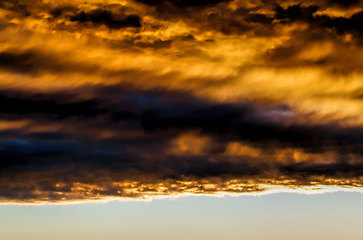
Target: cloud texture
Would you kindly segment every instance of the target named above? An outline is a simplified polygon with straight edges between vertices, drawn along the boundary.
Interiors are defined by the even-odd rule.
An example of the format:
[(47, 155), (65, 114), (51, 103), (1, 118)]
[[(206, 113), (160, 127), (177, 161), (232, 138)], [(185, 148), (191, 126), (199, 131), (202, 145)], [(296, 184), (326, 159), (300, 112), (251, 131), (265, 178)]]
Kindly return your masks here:
[(363, 37), (362, 29), (363, 1), (349, 1), (325, 0), (304, 1), (216, 0), (185, 1), (179, 0), (87, 1), (3, 0), (0, 5), (0, 201), (4, 203), (15, 202), (60, 202), (101, 199), (113, 197), (142, 198), (150, 196), (171, 196), (183, 194), (260, 193), (274, 188), (285, 189), (307, 189), (337, 187), (361, 189), (363, 182), (363, 93), (362, 71)]

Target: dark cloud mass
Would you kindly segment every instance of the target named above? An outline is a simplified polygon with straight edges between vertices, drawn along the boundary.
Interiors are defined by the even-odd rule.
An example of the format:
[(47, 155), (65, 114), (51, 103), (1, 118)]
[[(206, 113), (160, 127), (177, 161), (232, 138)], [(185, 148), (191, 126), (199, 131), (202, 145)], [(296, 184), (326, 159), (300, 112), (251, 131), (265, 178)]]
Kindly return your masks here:
[(12, 1), (2, 0), (0, 7), (0, 202), (37, 203), (103, 199), (111, 197), (141, 198), (185, 194), (258, 193), (276, 189), (298, 189), (303, 191), (333, 187), (348, 188), (361, 190), (363, 186), (363, 103), (362, 66), (363, 62), (362, 1), (356, 0), (271, 1), (175, 0), (137, 0), (111, 4), (107, 1)]
[[(6, 131), (1, 133), (0, 152), (1, 159), (0, 170), (1, 197), (8, 200), (15, 198), (22, 201), (57, 200), (69, 194), (71, 199), (87, 198), (75, 190), (77, 184), (83, 184), (91, 189), (87, 194), (106, 196), (140, 196), (159, 193), (154, 184), (165, 184), (165, 194), (178, 193), (178, 187), (172, 188), (169, 184), (180, 184), (184, 181), (194, 181), (193, 185), (199, 185), (201, 192), (213, 192), (223, 189), (227, 191), (237, 191), (222, 185), (220, 181), (238, 179), (243, 186), (247, 186), (247, 182), (253, 180), (256, 188), (260, 184), (279, 176), (308, 185), (310, 181), (324, 177), (339, 179), (351, 178), (357, 182), (362, 173), (363, 165), (362, 156), (363, 128), (346, 128), (335, 125), (289, 125), (285, 116), (290, 110), (284, 106), (266, 107), (261, 108), (248, 103), (220, 104), (196, 99), (184, 93), (172, 93), (156, 91), (138, 91), (127, 88), (107, 88), (95, 92), (94, 100), (79, 102), (57, 103), (53, 100), (44, 100), (53, 98), (70, 100), (71, 96), (51, 95), (34, 95), (17, 98), (2, 95), (0, 111), (9, 119), (28, 119), (37, 122), (31, 124), (60, 124), (64, 126), (52, 133), (28, 132), (31, 128), (27, 126), (12, 132)], [(229, 145), (236, 142), (248, 145), (255, 149), (260, 149), (262, 155), (236, 154), (228, 153)], [(286, 155), (282, 161), (275, 160), (276, 155), (285, 149), (295, 149), (313, 157), (307, 161), (295, 163), (293, 155)], [(135, 180), (139, 184), (149, 184), (149, 190), (139, 186), (130, 193), (118, 186), (114, 186), (114, 182), (125, 183)], [(314, 157), (333, 150), (335, 156), (326, 163), (314, 162)], [(200, 152), (193, 150), (194, 139), (209, 139)], [(119, 97), (117, 104), (110, 103), (107, 97), (116, 90)], [(106, 138), (94, 139), (96, 135), (106, 130), (115, 133)], [(207, 181), (216, 185), (215, 189), (203, 190), (202, 181)], [(182, 139), (188, 147), (177, 146), (178, 139)], [(127, 133), (140, 132), (139, 137), (135, 138)], [(25, 189), (23, 179), (27, 179), (31, 184)], [(57, 185), (68, 186), (65, 190)], [(271, 121), (272, 116), (280, 120)], [(185, 134), (192, 134), (183, 140)], [(107, 99), (102, 100), (103, 93)], [(40, 191), (40, 196), (34, 193)], [(94, 135), (90, 139), (88, 134)], [(20, 97), (21, 93), (14, 94)]]
[(115, 16), (112, 12), (105, 10), (97, 9), (87, 13), (83, 11), (71, 17), (70, 18), (71, 21), (84, 22), (91, 22), (95, 24), (105, 24), (108, 28), (113, 29), (119, 29), (129, 27), (139, 28), (142, 24), (141, 22), (141, 18), (137, 15), (133, 14), (125, 16), (119, 17), (121, 16)]
[(328, 0), (329, 5), (330, 4), (334, 4), (333, 5), (335, 4), (343, 7), (348, 7), (352, 6), (357, 5), (360, 3), (360, 0)]
[(217, 4), (225, 0), (136, 0), (138, 1), (148, 5), (155, 6), (166, 4), (168, 4), (180, 7), (192, 7), (209, 6)]

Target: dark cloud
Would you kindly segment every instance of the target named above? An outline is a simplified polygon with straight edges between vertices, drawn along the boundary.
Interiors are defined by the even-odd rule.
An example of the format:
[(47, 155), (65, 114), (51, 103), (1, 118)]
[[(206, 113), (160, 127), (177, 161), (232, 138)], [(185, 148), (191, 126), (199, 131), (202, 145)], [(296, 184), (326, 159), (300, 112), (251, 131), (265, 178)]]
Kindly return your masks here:
[(256, 14), (248, 14), (245, 18), (246, 21), (251, 22), (266, 24), (271, 24), (273, 20), (274, 19), (263, 14), (258, 14), (254, 13)]
[[(30, 96), (16, 97), (4, 95), (0, 94), (0, 111), (3, 115), (14, 115), (19, 117), (24, 116), (31, 116), (42, 115), (48, 118), (63, 118), (75, 116), (82, 117), (93, 117), (102, 113), (105, 111), (97, 106), (97, 102), (93, 100), (80, 101), (64, 103), (60, 103), (53, 99), (49, 99), (49, 96), (44, 96), (40, 95)], [(66, 99), (64, 97), (63, 101)]]
[(357, 5), (362, 1), (358, 0), (327, 0), (328, 4), (337, 5), (343, 7), (349, 7)]
[[(83, 101), (73, 100), (71, 96), (53, 95), (31, 95), (20, 97), (15, 97), (11, 95), (0, 95), (0, 112), (5, 116), (14, 116), (27, 118), (38, 117), (48, 120), (56, 119), (60, 120), (71, 117), (88, 118), (94, 118), (100, 115), (108, 116), (111, 125), (126, 121), (134, 124), (133, 126), (151, 136), (162, 134), (166, 136), (191, 131), (196, 131), (211, 137), (225, 141), (237, 141), (248, 142), (267, 147), (272, 144), (276, 146), (301, 148), (309, 152), (323, 152), (332, 148), (337, 152), (342, 152), (346, 153), (350, 151), (355, 154), (363, 154), (358, 150), (363, 142), (363, 129), (356, 127), (343, 127), (337, 124), (306, 124), (289, 123), (294, 114), (287, 106), (258, 107), (250, 103), (240, 103), (218, 104), (194, 98), (185, 94), (155, 91), (125, 90), (119, 88), (116, 92), (118, 99), (116, 103), (110, 91), (95, 93), (95, 98)], [(120, 127), (118, 124), (113, 127)]]
[(334, 29), (340, 34), (347, 33), (359, 34), (359, 35), (363, 34), (363, 30), (361, 26), (361, 24), (363, 20), (363, 11), (362, 11), (352, 15), (350, 18), (340, 17), (335, 18), (324, 16), (319, 17), (321, 16), (316, 17), (316, 23), (320, 26), (321, 26)]
[(32, 74), (39, 74), (43, 72), (63, 73), (68, 72), (95, 72), (100, 68), (95, 64), (87, 65), (87, 63), (66, 61), (59, 57), (51, 54), (45, 53), (39, 50), (35, 49), (29, 49), (31, 50), (19, 51), (8, 50), (6, 51), (0, 52), (0, 69), (14, 72)]
[(222, 2), (225, 0), (137, 0), (135, 1), (141, 2), (148, 5), (154, 6), (167, 5), (171, 5), (179, 7), (203, 7), (214, 5)]
[(361, 163), (335, 162), (337, 163), (325, 164), (313, 164), (299, 163), (288, 165), (281, 166), (280, 169), (282, 173), (292, 176), (303, 176), (308, 177), (314, 175), (320, 175), (330, 177), (339, 177), (344, 176), (348, 178), (359, 177), (363, 175), (363, 164)]
[(248, 32), (254, 29), (253, 28), (250, 24), (249, 24), (245, 22), (240, 18), (230, 17), (228, 15), (222, 14), (215, 14), (213, 13), (209, 15), (208, 14), (206, 28), (208, 28), (219, 31), (226, 35), (239, 34), (247, 33)]
[[(207, 25), (206, 18), (211, 12), (218, 12), (226, 10), (226, 6), (231, 0), (199, 0), (195, 1), (191, 0), (159, 0), (155, 1), (149, 0), (135, 0), (135, 2), (140, 3), (147, 9), (147, 14), (158, 20), (174, 22), (178, 21), (182, 21), (194, 27), (198, 26), (203, 28)], [(230, 23), (233, 20), (226, 14), (225, 19), (230, 19)]]
[[(267, 148), (269, 144), (278, 143), (282, 144), (286, 146), (300, 147), (308, 151), (322, 151), (327, 148), (335, 147), (344, 149), (344, 145), (355, 145), (360, 146), (363, 141), (362, 135), (363, 129), (345, 129), (338, 126), (321, 126), (287, 125), (272, 123), (264, 119), (264, 115), (248, 107), (241, 107), (224, 105), (210, 106), (191, 106), (185, 107), (185, 105), (176, 108), (156, 109), (152, 111), (146, 112), (141, 120), (141, 124), (146, 131), (158, 130), (165, 131), (168, 129), (177, 129), (181, 131), (193, 130), (201, 130), (202, 133), (210, 134), (228, 140), (236, 140), (252, 142), (259, 144), (265, 144)], [(281, 116), (285, 110), (276, 109), (276, 115), (280, 110)], [(173, 109), (178, 109), (178, 111), (173, 111)], [(360, 150), (359, 154), (363, 154)]]
[(349, 33), (356, 34), (360, 36), (363, 32), (361, 25), (363, 18), (363, 12), (358, 12), (354, 14), (349, 18), (345, 17), (333, 17), (326, 15), (313, 15), (318, 11), (319, 7), (317, 6), (312, 6), (306, 7), (299, 5), (293, 5), (285, 9), (279, 6), (276, 9), (275, 19), (281, 20), (285, 20), (289, 22), (301, 21), (309, 23), (313, 27), (323, 28), (327, 28), (335, 30), (339, 34)]
[(115, 14), (110, 11), (101, 9), (97, 9), (86, 13), (86, 12), (83, 11), (71, 17), (70, 18), (71, 21), (76, 22), (90, 22), (96, 24), (103, 24), (107, 26), (108, 28), (113, 29), (118, 29), (130, 27), (135, 28), (140, 28), (142, 25), (142, 21), (140, 16), (133, 14), (132, 14), (125, 16), (119, 16)]
[(33, 73), (37, 71), (42, 68), (54, 69), (58, 69), (63, 68), (60, 63), (58, 63), (49, 57), (47, 56), (42, 56), (33, 51), (19, 52), (21, 53), (15, 52), (6, 51), (0, 53), (0, 67), (3, 69), (7, 69), (18, 72), (22, 72)]
[(285, 9), (280, 6), (279, 5), (276, 9), (276, 15), (273, 17), (276, 19), (286, 19), (290, 21), (305, 21), (307, 22), (315, 20), (313, 14), (316, 13), (319, 8), (320, 7), (316, 6), (303, 7), (299, 5), (292, 5), (294, 6), (290, 6), (286, 9)]
[[(161, 194), (156, 186), (161, 183), (165, 188), (165, 194), (179, 193), (192, 188), (205, 193), (221, 191), (240, 192), (261, 191), (258, 185), (278, 179), (278, 175), (307, 186), (313, 180), (324, 184), (324, 177), (330, 177), (343, 182), (346, 177), (353, 180), (362, 176), (363, 162), (363, 129), (358, 127), (342, 127), (336, 124), (293, 124), (289, 123), (293, 114), (287, 106), (258, 106), (252, 103), (228, 103), (222, 104), (199, 99), (184, 92), (170, 92), (159, 90), (140, 90), (127, 86), (113, 86), (86, 89), (92, 100), (82, 101), (74, 99), (71, 95), (53, 94), (27, 94), (9, 91), (0, 97), (0, 112), (4, 120), (25, 119), (36, 124), (51, 126), (55, 123), (62, 126), (45, 132), (30, 132), (32, 128), (25, 126), (15, 131), (0, 131), (0, 198), (8, 200), (23, 201), (35, 201), (39, 200), (56, 201), (63, 197), (72, 200), (111, 196), (138, 197), (150, 192)], [(326, 159), (327, 163), (323, 164), (312, 157), (308, 162), (294, 163), (294, 154), (286, 155), (282, 162), (275, 155), (287, 149), (295, 149), (312, 156), (333, 152), (335, 157)], [(179, 152), (176, 140), (183, 137), (187, 132), (197, 137), (208, 140), (202, 151), (188, 151), (183, 148)], [(264, 155), (228, 155), (227, 150), (230, 143), (248, 144)], [(234, 178), (243, 183), (246, 188), (233, 189), (226, 183)], [(130, 181), (136, 182), (134, 187), (120, 186), (116, 184)], [(188, 188), (182, 186), (184, 181), (195, 181)], [(185, 139), (183, 143), (195, 148), (196, 144)], [(85, 192), (77, 192), (77, 184), (85, 184), (82, 188)], [(216, 184), (213, 188), (204, 187), (203, 182)], [(246, 187), (249, 180), (257, 185)], [(104, 132), (112, 132), (108, 137), (102, 137)]]
[[(363, 16), (362, 12), (357, 12), (348, 17), (335, 17), (320, 13), (317, 11), (324, 9), (315, 5), (307, 6), (299, 3), (299, 5), (292, 5), (285, 8), (280, 6), (276, 7), (272, 22), (264, 21), (259, 21), (262, 24), (276, 28), (282, 25), (292, 23), (305, 23), (303, 29), (294, 29), (291, 33), (291, 38), (274, 47), (261, 56), (266, 65), (281, 68), (311, 68), (309, 67), (324, 69), (334, 74), (345, 75), (361, 71), (361, 62), (359, 57), (361, 49), (362, 39), (362, 28), (359, 26)], [(262, 18), (269, 18), (267, 15)], [(278, 30), (273, 33), (277, 34)]]
[[(0, 8), (6, 9), (17, 13), (24, 17), (26, 17), (31, 16), (32, 12), (31, 13), (32, 8), (31, 4), (28, 3), (20, 0), (1, 0), (0, 3)], [(38, 6), (40, 3), (40, 1), (36, 0), (31, 2), (35, 5), (33, 6)]]
[(79, 11), (77, 7), (68, 5), (64, 6), (60, 6), (50, 10), (50, 12), (54, 18), (55, 18), (59, 17), (68, 13), (74, 15), (74, 13)]

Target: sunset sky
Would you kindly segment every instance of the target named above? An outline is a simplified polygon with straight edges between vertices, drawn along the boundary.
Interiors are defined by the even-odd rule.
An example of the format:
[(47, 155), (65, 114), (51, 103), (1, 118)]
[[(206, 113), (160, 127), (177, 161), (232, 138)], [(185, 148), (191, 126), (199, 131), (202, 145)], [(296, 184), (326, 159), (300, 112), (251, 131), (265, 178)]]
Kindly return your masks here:
[[(325, 200), (334, 202), (326, 212), (339, 207), (334, 198), (360, 205), (356, 217), (363, 221), (363, 80), (363, 0), (77, 0), (0, 0), (0, 206), (0, 232), (4, 232), (3, 221), (18, 213), (22, 220), (28, 214), (35, 216), (48, 209), (48, 214), (66, 204), (65, 211), (108, 208), (108, 213), (127, 206), (132, 209), (157, 207), (162, 214), (175, 200), (181, 208), (189, 203), (197, 217), (199, 207), (216, 206), (215, 216), (226, 205), (260, 208), (259, 204), (266, 208), (273, 199), (293, 196), (290, 205), (303, 206), (304, 199), (322, 205)], [(229, 239), (242, 239), (234, 227)], [(363, 238), (363, 231), (355, 231), (350, 239)], [(269, 219), (275, 212), (260, 212), (263, 219)], [(9, 233), (3, 239), (26, 239)], [(242, 213), (230, 211), (231, 222)], [(152, 235), (170, 240), (172, 235)], [(6, 229), (16, 226), (12, 219)], [(228, 223), (219, 219), (220, 223), (221, 228)], [(330, 239), (344, 235), (332, 234)], [(268, 239), (262, 236), (253, 239)]]

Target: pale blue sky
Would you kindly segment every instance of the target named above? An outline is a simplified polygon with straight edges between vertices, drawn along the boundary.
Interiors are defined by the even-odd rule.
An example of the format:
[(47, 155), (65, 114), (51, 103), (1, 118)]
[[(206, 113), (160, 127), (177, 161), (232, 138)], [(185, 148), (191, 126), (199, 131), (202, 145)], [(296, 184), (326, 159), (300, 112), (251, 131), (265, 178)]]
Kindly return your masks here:
[(202, 239), (215, 240), (220, 239), (243, 240), (298, 240), (307, 239), (352, 240), (363, 239), (363, 194), (357, 193), (345, 193), (341, 192), (315, 195), (303, 195), (288, 193), (275, 194), (256, 197), (248, 196), (217, 198), (204, 196), (194, 197), (185, 197), (174, 200), (155, 200), (151, 202), (116, 202), (68, 205), (28, 206), (0, 206), (0, 240), (7, 240), (104, 240), (117, 240), (121, 239), (134, 240), (148, 239), (153, 240), (180, 240), (184, 239), (193, 240)]

